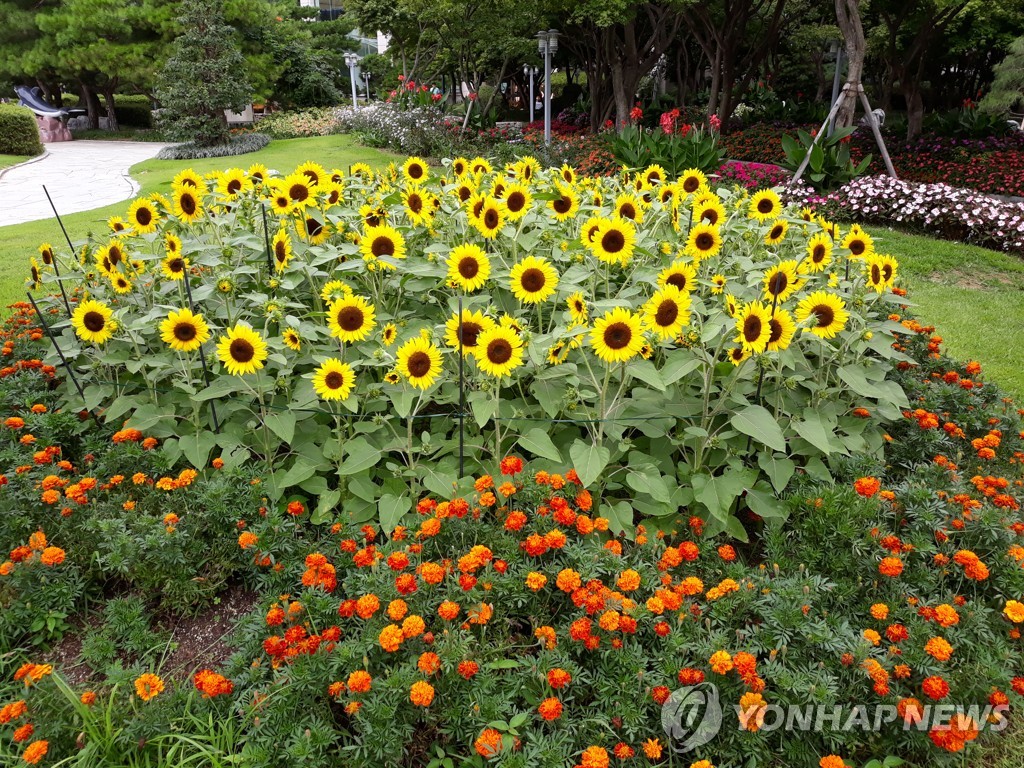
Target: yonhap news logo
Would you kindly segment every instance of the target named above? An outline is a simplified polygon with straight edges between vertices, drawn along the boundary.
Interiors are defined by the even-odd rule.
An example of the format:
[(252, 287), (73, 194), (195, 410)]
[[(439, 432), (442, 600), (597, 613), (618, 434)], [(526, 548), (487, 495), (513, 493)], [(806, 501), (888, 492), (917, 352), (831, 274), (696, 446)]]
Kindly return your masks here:
[(664, 731), (673, 750), (681, 755), (708, 743), (716, 736), (721, 728), (723, 719), (717, 685), (702, 683), (696, 685), (682, 687), (671, 694), (662, 707), (661, 720)]

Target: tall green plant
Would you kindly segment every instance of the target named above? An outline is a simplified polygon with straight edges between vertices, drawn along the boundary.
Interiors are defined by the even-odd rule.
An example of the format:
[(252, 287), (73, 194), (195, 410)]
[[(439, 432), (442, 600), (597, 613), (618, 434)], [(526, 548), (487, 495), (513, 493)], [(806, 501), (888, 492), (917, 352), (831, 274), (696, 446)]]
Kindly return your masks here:
[(686, 132), (667, 132), (661, 129), (645, 129), (642, 125), (630, 124), (611, 140), (611, 150), (617, 161), (632, 171), (652, 165), (661, 165), (670, 179), (678, 178), (685, 170), (695, 169), (707, 174), (718, 172), (726, 153), (719, 145), (717, 133), (699, 126), (690, 129)]
[(854, 127), (836, 128), (831, 136), (824, 137), (815, 142), (812, 134), (802, 129), (798, 130), (796, 138), (785, 134), (781, 140), (786, 159), (782, 166), (796, 172), (810, 150), (810, 158), (803, 177), (811, 186), (820, 191), (829, 191), (841, 186), (863, 174), (871, 162), (872, 154), (867, 155), (857, 165), (851, 160), (848, 139), (855, 129)]

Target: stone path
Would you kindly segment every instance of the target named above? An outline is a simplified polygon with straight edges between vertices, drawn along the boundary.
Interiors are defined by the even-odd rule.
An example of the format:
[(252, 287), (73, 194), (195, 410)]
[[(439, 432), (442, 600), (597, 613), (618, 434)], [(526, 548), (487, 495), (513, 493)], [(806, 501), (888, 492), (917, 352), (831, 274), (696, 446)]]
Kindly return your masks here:
[(46, 144), (47, 155), (36, 161), (0, 172), (0, 227), (8, 225), (50, 218), (53, 214), (42, 188), (45, 185), (61, 215), (93, 209), (128, 199), (138, 191), (138, 184), (127, 174), (131, 165), (153, 157), (166, 145), (162, 143), (83, 140)]

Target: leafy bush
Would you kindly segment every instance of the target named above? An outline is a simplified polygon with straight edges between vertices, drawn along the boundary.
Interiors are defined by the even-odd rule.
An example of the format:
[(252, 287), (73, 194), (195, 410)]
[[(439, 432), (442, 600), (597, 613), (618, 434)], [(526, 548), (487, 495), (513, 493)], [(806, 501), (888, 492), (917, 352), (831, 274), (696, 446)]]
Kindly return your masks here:
[(1010, 132), (1010, 128), (1005, 114), (979, 109), (977, 104), (968, 98), (959, 110), (947, 113), (937, 112), (929, 116), (925, 123), (926, 129), (944, 137), (975, 139), (983, 139), (993, 136), (1002, 136)]
[(24, 155), (33, 156), (41, 154), (43, 150), (38, 129), (34, 115), (29, 109), (18, 106), (5, 104), (0, 104), (0, 154)]
[(190, 142), (168, 146), (159, 151), (156, 159), (167, 160), (192, 160), (234, 156), (258, 151), (265, 148), (271, 142), (271, 137), (263, 133), (245, 132), (230, 136), (226, 143), (207, 145)]
[(337, 118), (335, 108), (325, 108), (271, 113), (260, 120), (258, 124), (258, 131), (269, 136), (273, 139), (287, 139), (318, 136), (324, 136), (340, 133), (344, 127)]
[(782, 146), (786, 156), (783, 166), (796, 173), (810, 151), (809, 161), (802, 177), (808, 180), (811, 186), (820, 191), (829, 191), (862, 175), (870, 163), (873, 156), (868, 155), (855, 165), (850, 156), (849, 138), (856, 129), (853, 127), (835, 128), (832, 134), (815, 142), (815, 135), (801, 129), (797, 133), (797, 138), (787, 135), (782, 137)]
[(717, 131), (707, 130), (700, 126), (685, 124), (677, 132), (674, 119), (670, 117), (667, 124), (656, 130), (648, 130), (636, 125), (629, 125), (612, 138), (610, 146), (611, 152), (619, 162), (629, 169), (639, 169), (653, 164), (663, 167), (671, 180), (683, 176), (684, 170), (695, 169), (706, 174), (717, 172), (726, 153), (718, 144)]

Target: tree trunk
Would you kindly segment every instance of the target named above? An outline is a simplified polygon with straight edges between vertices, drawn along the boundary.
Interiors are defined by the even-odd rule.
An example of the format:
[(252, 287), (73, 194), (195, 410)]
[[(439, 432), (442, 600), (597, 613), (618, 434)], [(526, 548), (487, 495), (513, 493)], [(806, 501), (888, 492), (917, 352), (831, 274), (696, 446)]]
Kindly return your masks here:
[(719, 102), (719, 95), (722, 80), (721, 75), (721, 48), (716, 48), (714, 58), (711, 62), (711, 77), (709, 101), (707, 111), (708, 115), (717, 114)]
[(616, 125), (620, 131), (630, 123), (630, 117), (632, 92), (627, 93), (623, 61), (619, 59), (611, 62), (611, 72), (612, 88), (616, 117)]
[(924, 108), (922, 93), (917, 80), (913, 78), (900, 79), (907, 108), (907, 142), (911, 141), (921, 134), (923, 126)]
[(116, 88), (116, 81), (111, 85), (106, 86), (103, 91), (107, 117), (107, 131), (119, 131), (119, 127), (115, 107), (115, 101), (114, 96)]
[(80, 82), (80, 90), (81, 106), (87, 110), (87, 118), (90, 130), (98, 130), (101, 106), (96, 93), (90, 86), (83, 82)]
[(858, 101), (858, 93), (860, 89), (866, 51), (865, 37), (860, 15), (860, 0), (835, 0), (837, 21), (844, 39), (847, 58), (847, 74), (846, 83), (849, 87), (838, 111), (835, 123), (836, 127), (846, 127), (852, 125)]

